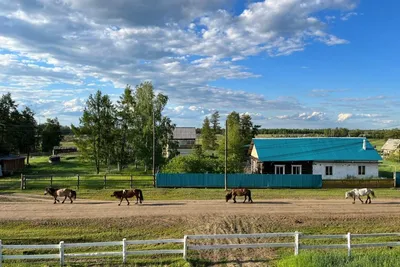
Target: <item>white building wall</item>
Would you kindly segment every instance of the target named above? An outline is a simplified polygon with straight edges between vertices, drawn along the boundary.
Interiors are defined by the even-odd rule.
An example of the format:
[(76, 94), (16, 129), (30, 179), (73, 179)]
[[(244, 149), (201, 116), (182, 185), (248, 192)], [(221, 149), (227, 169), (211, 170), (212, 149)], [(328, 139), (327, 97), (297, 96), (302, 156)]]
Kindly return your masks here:
[[(378, 162), (365, 162), (345, 163), (313, 162), (313, 174), (318, 174), (322, 175), (322, 179), (344, 179), (349, 177), (364, 178), (375, 178), (379, 176), (378, 167)], [(325, 175), (325, 166), (332, 166), (332, 175)], [(358, 175), (358, 166), (365, 166), (365, 175)]]

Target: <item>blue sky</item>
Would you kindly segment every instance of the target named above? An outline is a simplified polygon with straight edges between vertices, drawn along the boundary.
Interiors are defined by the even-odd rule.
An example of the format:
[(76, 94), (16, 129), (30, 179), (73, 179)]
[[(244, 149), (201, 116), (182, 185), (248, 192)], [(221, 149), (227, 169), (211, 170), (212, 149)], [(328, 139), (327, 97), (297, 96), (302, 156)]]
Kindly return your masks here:
[(203, 119), (218, 109), (222, 120), (229, 112), (249, 113), (255, 122), (265, 128), (314, 128), (337, 127), (377, 129), (400, 127), (399, 111), (400, 99), (397, 89), (400, 81), (399, 52), (400, 39), (397, 35), (400, 19), (396, 13), (400, 6), (399, 1), (311, 0), (272, 0), (260, 1), (238, 0), (171, 0), (167, 1), (151, 0), (36, 0), (0, 0), (0, 95), (10, 91), (20, 107), (29, 106), (36, 112), (38, 121), (56, 117), (64, 124), (77, 124), (88, 96), (99, 89), (116, 101), (126, 84), (136, 85), (144, 81), (152, 81), (157, 91), (169, 95), (169, 103), (164, 113), (179, 126), (201, 126)]

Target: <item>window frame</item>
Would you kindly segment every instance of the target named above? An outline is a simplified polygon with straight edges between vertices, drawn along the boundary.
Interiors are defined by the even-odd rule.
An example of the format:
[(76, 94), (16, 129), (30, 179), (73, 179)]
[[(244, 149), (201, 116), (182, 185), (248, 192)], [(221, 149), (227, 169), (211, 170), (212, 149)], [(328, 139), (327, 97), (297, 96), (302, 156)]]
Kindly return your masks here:
[[(275, 165), (275, 174), (284, 175), (285, 173), (285, 165)], [(277, 169), (279, 168), (282, 168), (283, 172), (284, 173), (277, 173)]]
[[(291, 174), (300, 175), (302, 174), (302, 165), (291, 165)], [(297, 168), (299, 169), (299, 173), (294, 173), (294, 169), (298, 169)]]
[(328, 176), (332, 176), (333, 174), (333, 166), (331, 165), (327, 165), (329, 166), (325, 166), (325, 175)]
[(358, 165), (358, 175), (365, 175), (366, 171), (366, 166), (364, 165)]

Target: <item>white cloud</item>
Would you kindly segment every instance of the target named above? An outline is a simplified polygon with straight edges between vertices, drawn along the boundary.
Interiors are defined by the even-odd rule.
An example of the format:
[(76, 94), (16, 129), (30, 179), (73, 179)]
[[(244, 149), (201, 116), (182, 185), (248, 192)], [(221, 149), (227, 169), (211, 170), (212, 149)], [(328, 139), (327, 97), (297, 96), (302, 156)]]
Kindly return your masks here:
[(353, 118), (353, 114), (347, 113), (340, 113), (338, 116), (338, 117), (337, 121), (340, 122), (346, 121), (347, 120), (351, 118), (352, 116)]
[(290, 115), (280, 115), (276, 116), (277, 119), (284, 120), (295, 120), (314, 121), (323, 121), (328, 119), (326, 115), (328, 115), (327, 114), (323, 112), (314, 111), (310, 113), (308, 112), (307, 112)]
[(344, 21), (345, 21), (349, 20), (352, 16), (356, 16), (359, 14), (356, 12), (349, 12), (345, 14), (344, 14), (339, 18)]

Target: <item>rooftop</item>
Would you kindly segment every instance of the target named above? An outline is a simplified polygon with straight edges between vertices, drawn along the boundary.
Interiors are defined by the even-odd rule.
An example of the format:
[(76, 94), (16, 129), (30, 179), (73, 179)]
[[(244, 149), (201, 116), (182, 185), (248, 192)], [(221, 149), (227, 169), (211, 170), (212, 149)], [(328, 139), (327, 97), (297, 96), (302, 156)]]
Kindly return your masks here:
[[(251, 141), (253, 146), (249, 149), (256, 149), (259, 161), (378, 161), (383, 159), (381, 157), (367, 139), (363, 138), (332, 137), (327, 137), (323, 138), (320, 137), (316, 138), (255, 138)], [(366, 148), (364, 151), (363, 146), (364, 140), (365, 140)]]
[(177, 140), (180, 139), (196, 139), (196, 128), (194, 127), (176, 127), (173, 132), (173, 139)]

